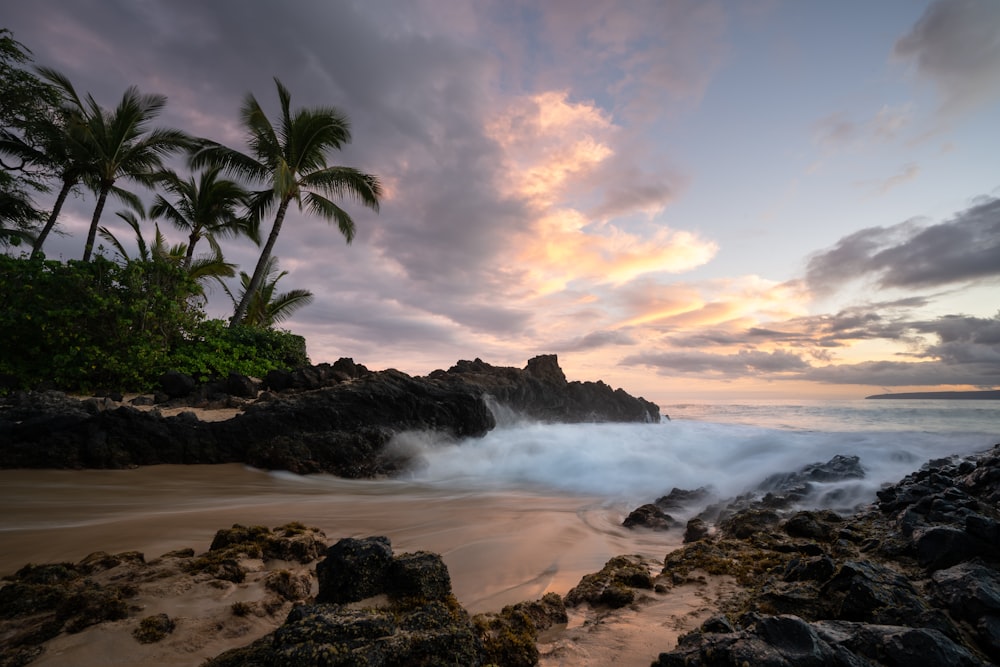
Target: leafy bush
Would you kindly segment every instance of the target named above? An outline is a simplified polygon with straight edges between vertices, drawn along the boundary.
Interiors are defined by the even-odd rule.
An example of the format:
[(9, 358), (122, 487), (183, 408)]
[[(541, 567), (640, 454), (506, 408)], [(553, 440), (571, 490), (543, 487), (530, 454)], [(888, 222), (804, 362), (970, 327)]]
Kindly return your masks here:
[(224, 320), (213, 319), (201, 322), (188, 337), (177, 345), (171, 356), (171, 368), (187, 374), (200, 381), (226, 376), (230, 371), (250, 376), (262, 377), (269, 371), (277, 369), (289, 369), (308, 364), (304, 338), (284, 331), (246, 326), (230, 328)]
[(0, 327), (5, 339), (0, 354), (0, 372), (16, 379), (15, 384), (25, 387), (48, 386), (71, 390), (85, 390), (98, 388), (143, 389), (169, 367), (169, 353), (187, 329), (192, 329), (203, 316), (195, 301), (196, 285), (178, 268), (159, 262), (134, 261), (122, 266), (99, 256), (92, 262), (71, 261), (67, 262), (15, 259), (4, 256), (0, 258)]
[(0, 351), (0, 375), (5, 376), (5, 384), (25, 388), (50, 387), (73, 391), (89, 391), (97, 389), (144, 390), (152, 388), (163, 371), (176, 369), (203, 380), (233, 372), (261, 376), (274, 368), (291, 368), (307, 363), (304, 338), (282, 331), (244, 327), (228, 329), (222, 320), (206, 320), (199, 304), (197, 285), (181, 268), (161, 261), (131, 261), (122, 265), (98, 256), (93, 262), (25, 260), (0, 255), (0, 329), (4, 338)]

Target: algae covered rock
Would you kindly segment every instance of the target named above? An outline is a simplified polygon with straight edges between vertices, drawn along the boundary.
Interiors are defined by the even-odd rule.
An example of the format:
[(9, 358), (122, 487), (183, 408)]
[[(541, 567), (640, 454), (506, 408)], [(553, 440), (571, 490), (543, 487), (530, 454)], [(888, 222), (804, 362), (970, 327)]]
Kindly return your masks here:
[(316, 565), (320, 588), (315, 601), (293, 608), (282, 627), (247, 646), (226, 652), (204, 663), (202, 667), (397, 667), (402, 666), (427, 667), (460, 665), (474, 667), (490, 664), (537, 665), (538, 653), (534, 644), (539, 630), (566, 619), (565, 609), (559, 596), (553, 594), (533, 603), (524, 603), (507, 608), (499, 615), (478, 616), (475, 622), (453, 597), (448, 569), (439, 555), (422, 551), (394, 555), (388, 537), (376, 536), (364, 538), (344, 538), (330, 547), (325, 558)]
[(565, 604), (572, 606), (585, 602), (595, 606), (601, 605), (613, 608), (623, 607), (633, 602), (636, 598), (635, 589), (652, 589), (654, 584), (648, 565), (641, 557), (624, 555), (611, 558), (599, 572), (585, 575), (577, 586), (570, 590), (565, 597)]

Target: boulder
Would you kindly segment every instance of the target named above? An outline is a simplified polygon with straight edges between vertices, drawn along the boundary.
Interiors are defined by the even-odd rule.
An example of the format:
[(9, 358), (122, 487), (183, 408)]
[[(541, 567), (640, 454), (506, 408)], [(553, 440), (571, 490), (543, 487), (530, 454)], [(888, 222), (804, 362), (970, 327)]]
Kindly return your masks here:
[(388, 537), (376, 536), (361, 539), (353, 538), (343, 538), (329, 548), (325, 558), (317, 564), (317, 575), (319, 582), (319, 590), (316, 596), (317, 603), (344, 603), (353, 602), (378, 595), (386, 592), (386, 579), (393, 561), (392, 547)]
[(193, 377), (176, 371), (168, 371), (159, 377), (159, 383), (161, 390), (170, 398), (180, 398), (188, 396), (194, 391), (197, 384)]
[(622, 524), (624, 527), (629, 528), (641, 527), (656, 530), (667, 530), (679, 525), (677, 521), (654, 504), (646, 504), (632, 511), (625, 519)]

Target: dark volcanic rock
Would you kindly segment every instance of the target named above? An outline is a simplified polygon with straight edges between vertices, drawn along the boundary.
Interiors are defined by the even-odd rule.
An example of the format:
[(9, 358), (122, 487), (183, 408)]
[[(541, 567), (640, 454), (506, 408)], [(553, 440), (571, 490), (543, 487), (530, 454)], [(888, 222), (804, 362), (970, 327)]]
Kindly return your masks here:
[(170, 398), (179, 398), (187, 396), (193, 392), (197, 384), (195, 380), (191, 376), (175, 371), (168, 371), (159, 378), (160, 389)]
[(471, 666), (499, 664), (515, 667), (537, 665), (538, 653), (535, 643), (538, 632), (566, 619), (566, 611), (558, 595), (550, 594), (538, 601), (522, 603), (504, 609), (501, 613), (470, 617), (452, 596), (449, 573), (440, 556), (423, 551), (393, 556), (388, 537), (370, 537), (361, 539), (345, 538), (330, 548), (327, 558), (318, 565), (320, 590), (315, 603), (294, 607), (281, 628), (245, 647), (231, 650), (203, 663), (203, 667), (332, 667)]
[(362, 539), (345, 538), (330, 547), (324, 560), (317, 565), (317, 574), (319, 581), (319, 591), (316, 597), (317, 602), (344, 603), (357, 601), (380, 594), (385, 592), (385, 579), (393, 560), (391, 544), (388, 538), (380, 536)]
[[(540, 419), (658, 421), (658, 407), (598, 383), (567, 383), (554, 356), (532, 358), (525, 370), (496, 368), (482, 362), (460, 362), (459, 369), (418, 379), (392, 369), (375, 373), (349, 359), (294, 371), (291, 375), (269, 374), (265, 383), (272, 391), (283, 389), (290, 393), (266, 393), (236, 418), (218, 422), (201, 422), (190, 412), (167, 418), (125, 406), (80, 402), (57, 393), (15, 394), (0, 404), (0, 467), (116, 468), (163, 463), (208, 463), (243, 462), (269, 469), (286, 469), (298, 473), (327, 472), (353, 479), (394, 473), (412, 464), (405, 453), (387, 451), (385, 445), (398, 433), (411, 430), (432, 431), (444, 438), (481, 437), (497, 425), (485, 396)], [(175, 372), (164, 375), (164, 391), (175, 396), (187, 396), (180, 404), (229, 407), (247, 402), (231, 394), (256, 395), (256, 383), (239, 375), (192, 390), (186, 378)]]
[[(747, 595), (724, 603), (722, 608), (739, 621), (730, 628), (716, 624), (683, 637), (675, 650), (660, 655), (655, 665), (923, 665), (987, 665), (1000, 659), (1000, 554), (993, 531), (1000, 518), (995, 485), (1000, 479), (1000, 444), (988, 452), (963, 459), (937, 460), (878, 493), (880, 502), (846, 518), (827, 511), (797, 512), (777, 526), (760, 520), (768, 512), (757, 506), (740, 510), (723, 521), (719, 534), (683, 547), (665, 558), (663, 574), (698, 568), (712, 573), (734, 573), (747, 588)], [(836, 467), (850, 475), (853, 465), (848, 461)]]
[(558, 422), (658, 422), (660, 418), (659, 406), (640, 398), (635, 398), (620, 389), (614, 390), (603, 382), (567, 382), (555, 355), (542, 355), (529, 360), (524, 370), (511, 367), (495, 367), (479, 359), (472, 361), (461, 361), (447, 371), (436, 371), (429, 376), (436, 379), (460, 382), (489, 395), (499, 403), (528, 418)]
[(666, 530), (679, 525), (675, 519), (661, 510), (656, 504), (646, 504), (631, 512), (625, 519), (622, 525), (627, 528), (642, 527), (657, 530)]

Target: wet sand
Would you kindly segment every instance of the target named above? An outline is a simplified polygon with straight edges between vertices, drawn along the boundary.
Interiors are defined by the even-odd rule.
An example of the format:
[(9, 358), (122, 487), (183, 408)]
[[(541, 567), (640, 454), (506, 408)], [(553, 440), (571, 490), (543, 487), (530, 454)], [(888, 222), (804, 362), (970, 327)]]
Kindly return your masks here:
[[(360, 481), (259, 471), (236, 463), (216, 466), (158, 466), (120, 471), (3, 470), (0, 474), (0, 576), (9, 575), (27, 563), (78, 561), (94, 551), (142, 551), (148, 561), (173, 550), (191, 546), (198, 553), (206, 551), (216, 531), (236, 523), (274, 527), (296, 520), (324, 531), (330, 543), (344, 536), (387, 535), (396, 552), (427, 550), (440, 553), (449, 567), (456, 596), (470, 612), (494, 611), (509, 603), (537, 598), (549, 591), (563, 594), (616, 554), (638, 554), (650, 559), (651, 568), (680, 543), (680, 532), (656, 533), (628, 530), (619, 525), (631, 507), (584, 496), (543, 494), (526, 490), (501, 492), (436, 486), (400, 480)], [(136, 665), (194, 665), (229, 648), (244, 645), (279, 625), (287, 610), (266, 616), (234, 617), (230, 611), (233, 601), (263, 599), (264, 563), (244, 585), (193, 586), (183, 577), (165, 578), (159, 586), (143, 590), (137, 604), (143, 609), (128, 620), (102, 624), (75, 635), (64, 634), (50, 642), (36, 664), (41, 666)], [(584, 607), (572, 610), (569, 626), (550, 634), (541, 645), (544, 665), (647, 665), (659, 652), (673, 647), (677, 635), (705, 617), (720, 588), (718, 580), (681, 585), (665, 595), (651, 593), (638, 607), (607, 614)], [(177, 632), (158, 644), (140, 645), (130, 636), (140, 617), (162, 611), (179, 620)]]
[(149, 559), (175, 549), (191, 547), (197, 552), (206, 551), (216, 530), (235, 524), (277, 526), (294, 520), (322, 529), (331, 541), (348, 536), (387, 535), (396, 551), (428, 550), (442, 554), (450, 570), (456, 595), (471, 612), (491, 610), (552, 591), (563, 594), (585, 574), (598, 570), (612, 555), (635, 553), (660, 559), (679, 543), (680, 533), (640, 533), (619, 526), (629, 508), (606, 504), (597, 498), (535, 494), (527, 491), (498, 493), (436, 488), (403, 481), (354, 481), (325, 476), (305, 477), (259, 471), (235, 463), (216, 466), (160, 466), (118, 471), (0, 470), (0, 536), (5, 546), (0, 552), (0, 576), (11, 574), (24, 564), (79, 560), (94, 551), (140, 550)]

